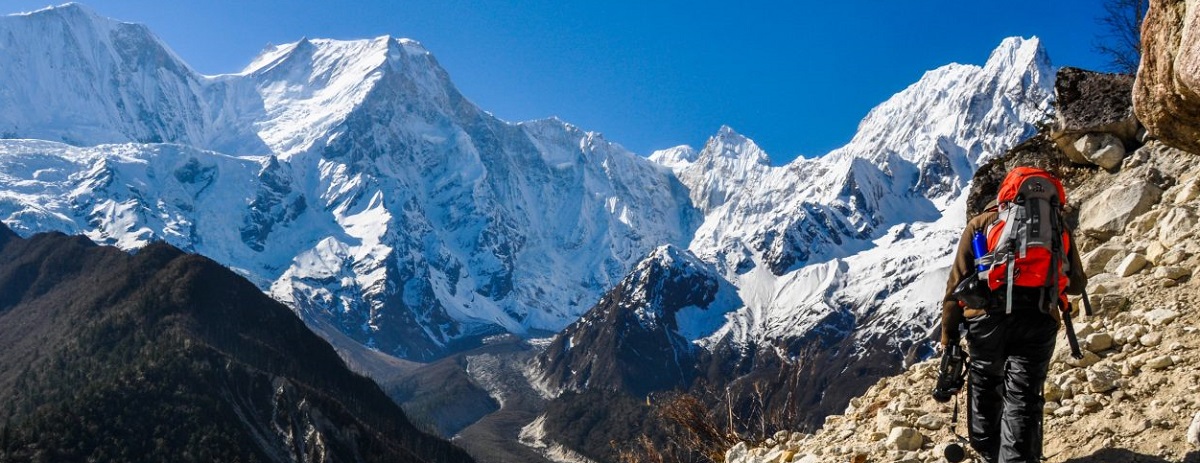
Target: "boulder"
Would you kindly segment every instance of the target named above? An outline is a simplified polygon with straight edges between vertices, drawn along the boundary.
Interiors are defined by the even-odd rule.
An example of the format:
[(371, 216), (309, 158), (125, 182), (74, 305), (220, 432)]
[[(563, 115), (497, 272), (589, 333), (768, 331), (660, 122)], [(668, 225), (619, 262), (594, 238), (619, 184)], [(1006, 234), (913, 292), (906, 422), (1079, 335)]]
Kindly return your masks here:
[(1200, 197), (1200, 179), (1196, 179), (1194, 178), (1180, 185), (1172, 191), (1171, 199), (1174, 204), (1179, 205), (1185, 204), (1194, 200)]
[[(1063, 67), (1057, 74), (1055, 84), (1056, 121), (1050, 136), (1062, 151), (1075, 163), (1084, 164), (1095, 163), (1088, 154), (1093, 154), (1102, 147), (1115, 145), (1110, 142), (1099, 144), (1088, 150), (1079, 148), (1079, 140), (1090, 137), (1108, 135), (1120, 146), (1120, 158), (1124, 158), (1125, 146), (1137, 145), (1138, 125), (1133, 113), (1132, 95), (1133, 77), (1125, 75), (1100, 73), (1071, 67)], [(1122, 159), (1118, 159), (1106, 169), (1112, 169), (1119, 165)]]
[(1152, 135), (1168, 145), (1194, 153), (1200, 153), (1200, 28), (1184, 26), (1200, 22), (1200, 6), (1196, 0), (1151, 0), (1141, 31), (1142, 49), (1141, 62), (1133, 90), (1133, 106), (1137, 117)]
[(1158, 224), (1159, 219), (1162, 214), (1162, 210), (1154, 209), (1143, 214), (1132, 220), (1126, 225), (1125, 232), (1136, 236), (1149, 235), (1153, 235), (1150, 231), (1154, 229)]
[(1081, 353), (1085, 356), (1081, 359), (1076, 359), (1071, 357), (1069, 349), (1064, 349), (1061, 354), (1056, 350), (1055, 356), (1057, 360), (1061, 361), (1073, 367), (1080, 368), (1087, 368), (1097, 363), (1102, 360), (1097, 354), (1085, 349)]
[(1147, 259), (1140, 254), (1135, 253), (1131, 253), (1124, 258), (1118, 266), (1116, 270), (1116, 275), (1123, 277), (1128, 277), (1137, 273), (1147, 266), (1148, 262)]
[(936, 414), (927, 414), (920, 417), (917, 421), (917, 426), (924, 429), (936, 431), (942, 429), (946, 424), (945, 418)]
[(1102, 404), (1095, 395), (1088, 394), (1082, 394), (1075, 398), (1077, 410), (1075, 410), (1076, 414), (1082, 414), (1094, 412), (1102, 408)]
[(1099, 353), (1111, 349), (1114, 343), (1112, 335), (1105, 332), (1095, 333), (1086, 336), (1085, 340), (1088, 350), (1095, 353)]
[(1161, 370), (1169, 367), (1175, 364), (1174, 360), (1169, 356), (1164, 355), (1150, 359), (1146, 362), (1145, 367), (1152, 370)]
[[(1192, 257), (1193, 253), (1179, 249), (1170, 249), (1160, 259), (1161, 265), (1177, 265)], [(1196, 244), (1192, 242), (1185, 242), (1183, 246), (1188, 247)]]
[(1178, 243), (1191, 236), (1197, 223), (1197, 218), (1194, 212), (1188, 208), (1184, 207), (1176, 207), (1170, 209), (1162, 215), (1157, 226), (1158, 230), (1158, 239), (1165, 247), (1170, 248)]
[(749, 447), (746, 442), (739, 442), (726, 452), (726, 461), (731, 462), (742, 460), (747, 456)]
[(886, 441), (888, 447), (903, 451), (919, 450), (924, 442), (924, 437), (917, 429), (909, 427), (897, 427), (892, 429)]
[(1162, 190), (1157, 186), (1145, 180), (1136, 180), (1130, 185), (1115, 185), (1086, 201), (1081, 208), (1079, 230), (1083, 233), (1101, 240), (1106, 240), (1124, 231), (1128, 223), (1147, 211), (1160, 200)]
[(1113, 242), (1107, 242), (1084, 254), (1081, 259), (1085, 273), (1089, 275), (1096, 275), (1105, 272), (1107, 264), (1116, 256), (1123, 253), (1125, 249), (1121, 244)]
[(1166, 325), (1176, 320), (1179, 316), (1178, 312), (1170, 309), (1163, 308), (1159, 308), (1150, 311), (1143, 314), (1143, 319), (1152, 326), (1161, 326)]
[(1147, 327), (1143, 325), (1131, 325), (1118, 328), (1113, 334), (1114, 342), (1120, 345), (1129, 344), (1138, 341), (1140, 337), (1148, 333), (1149, 331)]
[(1169, 250), (1161, 243), (1155, 240), (1155, 241), (1150, 242), (1146, 249), (1145, 254), (1146, 258), (1152, 263), (1158, 265), (1162, 264), (1163, 257)]
[(904, 418), (900, 416), (887, 414), (883, 413), (879, 413), (876, 417), (876, 429), (883, 432), (889, 432), (893, 429), (900, 427), (909, 427), (910, 423)]
[(1152, 274), (1154, 277), (1159, 278), (1173, 280), (1178, 280), (1191, 274), (1191, 270), (1176, 266), (1164, 266), (1160, 267), (1156, 267)]
[(1107, 170), (1115, 170), (1121, 163), (1125, 157), (1126, 151), (1124, 144), (1114, 135), (1107, 133), (1090, 133), (1082, 136), (1073, 143), (1072, 148), (1077, 151), (1080, 157)]
[(1110, 366), (1102, 366), (1098, 365), (1087, 370), (1088, 386), (1090, 391), (1094, 393), (1105, 393), (1117, 388), (1116, 382), (1122, 377), (1120, 371)]

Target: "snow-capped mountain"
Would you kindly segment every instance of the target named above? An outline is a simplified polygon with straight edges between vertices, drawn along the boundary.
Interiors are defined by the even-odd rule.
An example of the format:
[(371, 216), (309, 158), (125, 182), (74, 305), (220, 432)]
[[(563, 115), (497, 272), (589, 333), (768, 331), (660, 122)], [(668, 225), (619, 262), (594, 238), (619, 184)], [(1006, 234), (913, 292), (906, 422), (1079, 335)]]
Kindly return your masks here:
[(927, 302), (939, 299), (950, 252), (965, 219), (963, 211), (967, 183), (979, 162), (998, 155), (1035, 133), (1037, 124), (1046, 120), (1052, 109), (1054, 71), (1038, 39), (1010, 38), (1001, 43), (983, 66), (952, 64), (926, 73), (922, 79), (875, 108), (863, 120), (855, 137), (846, 145), (822, 157), (797, 160), (785, 166), (771, 167), (767, 155), (752, 142), (724, 127), (694, 158), (685, 146), (650, 156), (674, 170), (689, 189), (697, 208), (707, 213), (688, 248), (699, 257), (718, 266), (724, 276), (738, 286), (746, 307), (729, 327), (736, 337), (779, 338), (806, 332), (807, 319), (820, 318), (823, 311), (849, 310), (860, 323), (876, 314), (897, 318), (884, 333), (923, 317), (919, 324), (926, 327), (933, 314)]
[(0, 47), (0, 133), (0, 218), (23, 234), (50, 229), (85, 233), (95, 240), (132, 249), (158, 239), (205, 254), (241, 272), (321, 329), (336, 329), (369, 346), (403, 357), (429, 359), (488, 333), (557, 331), (571, 324), (661, 244), (689, 250), (737, 288), (742, 304), (717, 331), (691, 341), (710, 346), (724, 339), (744, 343), (800, 336), (832, 316), (854, 321), (847, 331), (879, 323), (878, 335), (929, 326), (919, 301), (932, 301), (959, 221), (965, 181), (978, 163), (1026, 137), (1050, 109), (1052, 71), (1038, 40), (1008, 39), (983, 66), (955, 65), (938, 68), (870, 113), (849, 145), (824, 156), (773, 168), (766, 153), (730, 128), (722, 128), (701, 150), (679, 147), (653, 154), (651, 163), (598, 136), (555, 119), (514, 124), (495, 119), (462, 96), (430, 53), (417, 42), (389, 37), (351, 41), (311, 39), (270, 47), (239, 73), (209, 77), (194, 72), (143, 26), (105, 19), (76, 4), (0, 18), (0, 40), (34, 45)]
[(4, 47), (0, 55), (5, 82), (0, 92), (5, 140), (0, 141), (0, 218), (22, 234), (51, 229), (84, 233), (97, 241), (132, 249), (157, 239), (210, 256), (244, 274), (320, 328), (332, 327), (369, 346), (403, 357), (425, 359), (491, 332), (557, 331), (576, 319), (650, 250), (663, 244), (686, 245), (698, 221), (684, 188), (671, 172), (593, 134), (554, 119), (515, 124), (498, 120), (463, 98), (429, 52), (412, 40), (385, 37), (358, 41), (306, 40), (267, 49), (239, 74), (204, 76), (193, 71), (143, 27), (103, 18), (76, 4), (0, 18), (0, 37), (15, 43), (37, 43), (36, 49)]

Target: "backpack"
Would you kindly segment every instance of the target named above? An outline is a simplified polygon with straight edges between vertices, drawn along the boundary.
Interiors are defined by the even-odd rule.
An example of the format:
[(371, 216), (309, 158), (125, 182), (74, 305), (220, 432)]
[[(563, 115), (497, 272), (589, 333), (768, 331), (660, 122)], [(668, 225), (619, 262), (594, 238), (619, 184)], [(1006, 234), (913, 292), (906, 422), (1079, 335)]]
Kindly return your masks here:
[(998, 216), (985, 230), (987, 255), (977, 257), (980, 279), (984, 280), (993, 292), (1006, 287), (1005, 312), (1011, 313), (1014, 287), (1042, 289), (1038, 305), (1041, 310), (1048, 311), (1049, 302), (1057, 300), (1061, 307), (1066, 307), (1065, 291), (1069, 282), (1067, 275), (1069, 264), (1067, 254), (1070, 244), (1070, 235), (1063, 218), (1063, 207), (1067, 199), (1062, 183), (1050, 173), (1033, 167), (1018, 167), (1009, 172), (1001, 183), (997, 198)]

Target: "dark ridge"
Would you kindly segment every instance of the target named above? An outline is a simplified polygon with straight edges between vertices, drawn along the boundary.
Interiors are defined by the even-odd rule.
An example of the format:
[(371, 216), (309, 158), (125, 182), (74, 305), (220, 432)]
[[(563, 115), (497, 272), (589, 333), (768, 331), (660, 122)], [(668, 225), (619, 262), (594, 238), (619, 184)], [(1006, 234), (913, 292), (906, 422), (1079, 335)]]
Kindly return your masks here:
[(265, 296), (249, 282), (205, 257), (188, 254), (166, 244), (152, 244), (132, 255), (76, 237), (50, 233), (23, 239), (0, 227), (0, 417), (0, 461), (237, 461), (466, 462), (472, 460), (455, 446), (418, 431), (374, 382), (350, 372), (327, 343), (316, 336), (287, 308)]
[(0, 250), (9, 242), (14, 240), (18, 240), (21, 238), (19, 236), (4, 224), (0, 221)]

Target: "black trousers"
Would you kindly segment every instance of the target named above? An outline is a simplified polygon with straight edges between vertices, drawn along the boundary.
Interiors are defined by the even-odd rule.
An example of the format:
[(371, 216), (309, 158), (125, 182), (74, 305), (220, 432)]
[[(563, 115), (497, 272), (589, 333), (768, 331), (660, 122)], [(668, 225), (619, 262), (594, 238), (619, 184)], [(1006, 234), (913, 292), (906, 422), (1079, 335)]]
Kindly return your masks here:
[(1055, 345), (1058, 323), (1049, 315), (1037, 309), (1036, 303), (1019, 307), (1014, 304), (1013, 314), (1005, 314), (1003, 310), (967, 320), (967, 337), (970, 356), (969, 392), (968, 396), (970, 441), (973, 448), (989, 462), (1004, 463), (1037, 462), (1041, 459), (1044, 408), (1043, 387)]

